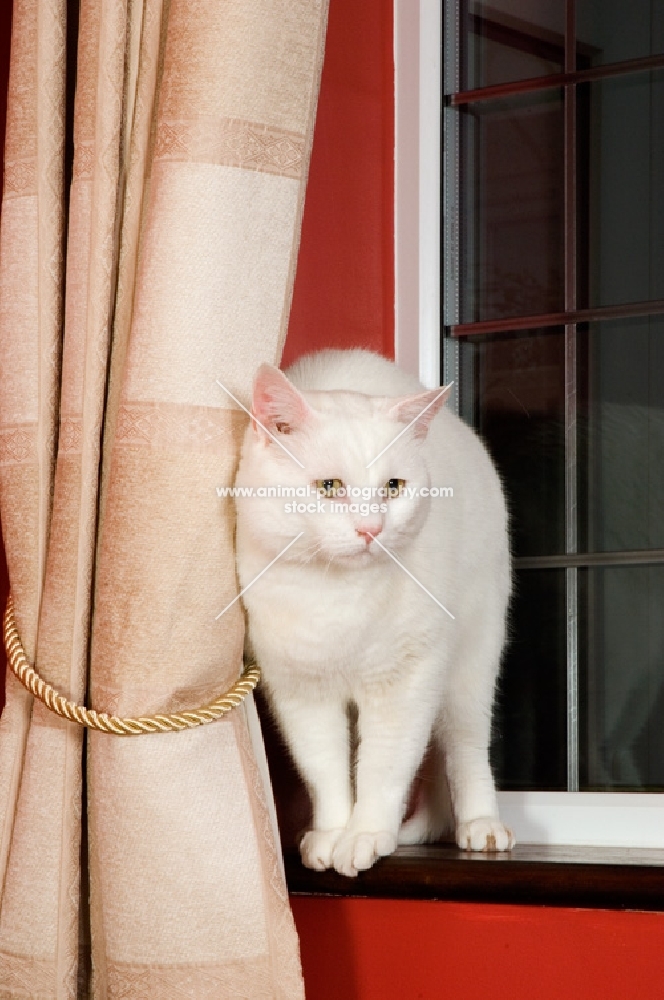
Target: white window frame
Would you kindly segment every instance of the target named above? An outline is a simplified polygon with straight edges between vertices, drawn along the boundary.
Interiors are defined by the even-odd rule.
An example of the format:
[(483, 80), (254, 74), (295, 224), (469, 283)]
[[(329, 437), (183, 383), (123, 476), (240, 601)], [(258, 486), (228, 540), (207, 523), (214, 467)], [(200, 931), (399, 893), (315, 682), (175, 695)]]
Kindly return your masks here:
[[(400, 367), (417, 375), (429, 389), (439, 384), (441, 365), (440, 237), (442, 52), (441, 45), (443, 0), (394, 0), (395, 116), (395, 358)], [(648, 848), (664, 848), (664, 794), (648, 793), (531, 792), (500, 792), (498, 796), (501, 816), (514, 830), (519, 843)]]

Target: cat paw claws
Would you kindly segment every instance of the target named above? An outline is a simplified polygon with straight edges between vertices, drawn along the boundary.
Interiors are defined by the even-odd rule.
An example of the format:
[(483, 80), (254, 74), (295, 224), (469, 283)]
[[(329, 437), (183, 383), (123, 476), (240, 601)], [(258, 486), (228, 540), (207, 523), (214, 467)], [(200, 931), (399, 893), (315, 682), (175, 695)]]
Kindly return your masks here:
[(311, 830), (304, 835), (300, 843), (300, 852), (302, 863), (307, 867), (319, 871), (325, 870), (333, 866), (332, 860), (334, 848), (344, 830), (340, 828), (331, 830)]
[(479, 851), (489, 853), (507, 851), (512, 849), (515, 843), (515, 839), (511, 830), (503, 825), (499, 819), (492, 817), (481, 817), (462, 824), (457, 828), (457, 843), (460, 849), (470, 851)]
[(386, 831), (373, 832), (345, 833), (340, 839), (335, 847), (333, 854), (333, 865), (337, 872), (348, 877), (355, 877), (358, 873), (371, 867), (378, 858), (393, 853), (397, 845), (397, 839), (395, 835)]

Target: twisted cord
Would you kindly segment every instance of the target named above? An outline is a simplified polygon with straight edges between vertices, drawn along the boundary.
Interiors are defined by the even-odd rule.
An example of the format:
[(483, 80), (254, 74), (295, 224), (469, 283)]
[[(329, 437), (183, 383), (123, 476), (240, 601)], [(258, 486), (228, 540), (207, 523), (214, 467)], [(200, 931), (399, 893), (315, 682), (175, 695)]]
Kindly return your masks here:
[(255, 664), (246, 668), (241, 676), (227, 692), (201, 708), (168, 714), (161, 714), (136, 718), (123, 718), (89, 709), (68, 700), (42, 678), (27, 660), (18, 632), (14, 616), (13, 600), (10, 593), (3, 621), (4, 643), (10, 668), (16, 677), (30, 693), (58, 716), (92, 729), (123, 736), (138, 735), (157, 732), (171, 732), (194, 728), (220, 719), (242, 703), (244, 699), (256, 686), (260, 679), (260, 668)]

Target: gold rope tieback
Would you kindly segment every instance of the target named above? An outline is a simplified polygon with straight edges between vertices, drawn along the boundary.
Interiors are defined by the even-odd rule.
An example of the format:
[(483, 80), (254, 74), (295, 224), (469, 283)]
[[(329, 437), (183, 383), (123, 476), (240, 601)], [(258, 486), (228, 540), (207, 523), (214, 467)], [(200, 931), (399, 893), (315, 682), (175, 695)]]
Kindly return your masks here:
[(138, 735), (157, 732), (171, 732), (194, 728), (220, 719), (242, 703), (244, 699), (256, 686), (260, 679), (260, 668), (256, 665), (249, 666), (230, 689), (210, 703), (198, 709), (169, 714), (162, 714), (137, 718), (123, 718), (98, 712), (69, 701), (44, 680), (29, 663), (21, 643), (14, 617), (13, 601), (10, 594), (4, 616), (3, 626), (4, 642), (10, 668), (19, 681), (39, 700), (58, 716), (86, 727), (123, 736)]

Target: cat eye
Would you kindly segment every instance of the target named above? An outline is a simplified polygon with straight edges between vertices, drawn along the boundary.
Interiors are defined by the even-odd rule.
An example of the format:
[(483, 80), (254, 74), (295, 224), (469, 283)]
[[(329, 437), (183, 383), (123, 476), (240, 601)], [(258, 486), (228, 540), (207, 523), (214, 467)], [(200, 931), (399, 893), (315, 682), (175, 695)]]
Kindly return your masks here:
[(314, 484), (318, 492), (326, 497), (332, 497), (336, 496), (337, 491), (343, 487), (343, 482), (337, 478), (332, 479), (317, 479)]
[(386, 482), (384, 487), (387, 491), (389, 497), (395, 497), (400, 495), (406, 484), (405, 480), (397, 478), (392, 478)]

